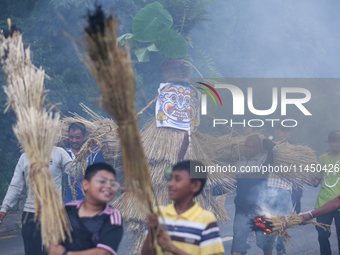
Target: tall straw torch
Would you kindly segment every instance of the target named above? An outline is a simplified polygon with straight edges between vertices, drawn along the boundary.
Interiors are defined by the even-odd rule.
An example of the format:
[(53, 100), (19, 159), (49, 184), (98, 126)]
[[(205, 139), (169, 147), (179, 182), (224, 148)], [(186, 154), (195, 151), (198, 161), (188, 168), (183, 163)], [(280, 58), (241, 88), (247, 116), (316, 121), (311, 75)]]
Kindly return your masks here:
[(43, 245), (47, 248), (52, 244), (55, 245), (71, 237), (65, 212), (61, 203), (61, 199), (52, 175), (49, 169), (49, 162), (59, 124), (59, 114), (52, 115), (43, 108), (44, 94), (44, 70), (34, 67), (30, 60), (30, 52), (29, 48), (24, 51), (21, 32), (13, 30), (9, 21), (9, 32), (6, 34), (0, 34), (0, 54), (2, 66), (7, 78), (7, 84), (4, 88), (7, 98), (7, 109), (12, 106), (17, 118), (17, 122), (13, 129), (29, 161), (29, 173), (30, 193), (34, 195), (35, 211), (35, 220), (39, 220)]

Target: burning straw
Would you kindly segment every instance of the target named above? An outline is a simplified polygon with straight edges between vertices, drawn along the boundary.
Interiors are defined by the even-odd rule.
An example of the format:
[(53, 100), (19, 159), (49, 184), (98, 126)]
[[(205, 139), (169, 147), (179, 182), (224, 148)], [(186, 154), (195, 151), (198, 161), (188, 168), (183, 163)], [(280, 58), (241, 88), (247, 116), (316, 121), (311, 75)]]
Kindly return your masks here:
[[(250, 224), (253, 231), (261, 231), (265, 233), (263, 234), (270, 235), (278, 235), (283, 237), (286, 244), (288, 241), (292, 244), (290, 235), (288, 233), (287, 229), (296, 227), (302, 223), (302, 218), (298, 217), (295, 211), (291, 215), (277, 216), (278, 215), (266, 216), (262, 215), (254, 217), (254, 219), (251, 219)], [(306, 224), (312, 224), (319, 227), (324, 229), (330, 231), (330, 226), (326, 224), (320, 223), (313, 221), (307, 221)]]
[(35, 220), (39, 219), (41, 226), (41, 233), (43, 245), (48, 248), (51, 244), (55, 245), (71, 237), (65, 212), (62, 206), (60, 196), (52, 176), (48, 168), (52, 149), (59, 123), (59, 115), (51, 116), (42, 106), (44, 99), (44, 71), (33, 66), (30, 60), (30, 49), (24, 50), (21, 33), (17, 31), (13, 31), (7, 39), (3, 34), (0, 34), (0, 50), (1, 62), (4, 71), (7, 77), (7, 86), (3, 88), (8, 98), (6, 111), (11, 105), (16, 115), (18, 120), (13, 129), (21, 145), (25, 152), (30, 163), (29, 172), (30, 193), (34, 193), (35, 212)]

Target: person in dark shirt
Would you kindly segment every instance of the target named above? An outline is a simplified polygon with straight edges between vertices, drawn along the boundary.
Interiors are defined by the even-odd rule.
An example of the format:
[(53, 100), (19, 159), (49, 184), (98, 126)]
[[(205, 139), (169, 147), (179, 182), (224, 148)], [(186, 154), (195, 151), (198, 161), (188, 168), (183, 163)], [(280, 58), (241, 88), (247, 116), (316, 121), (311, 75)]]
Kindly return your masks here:
[(72, 227), (72, 238), (73, 242), (67, 242), (55, 246), (51, 246), (49, 250), (49, 255), (75, 255), (79, 254), (96, 255), (116, 255), (118, 247), (123, 235), (122, 217), (119, 211), (106, 205), (114, 198), (116, 192), (119, 188), (119, 184), (116, 180), (116, 172), (111, 166), (105, 163), (96, 163), (87, 167), (82, 185), (85, 192), (85, 201), (73, 201), (65, 205), (66, 210)]
[[(258, 200), (262, 193), (266, 194), (267, 184), (266, 176), (259, 171), (260, 167), (272, 164), (277, 154), (277, 148), (275, 144), (268, 139), (263, 139), (263, 143), (257, 134), (248, 136), (245, 143), (245, 153), (235, 164), (238, 172), (241, 173), (237, 177), (236, 196), (234, 200), (235, 206), (235, 214), (233, 230), (233, 238), (231, 251), (232, 255), (242, 255), (247, 253), (247, 238), (251, 230), (249, 223), (250, 219), (257, 213), (258, 207)], [(256, 243), (259, 248), (263, 250), (263, 255), (271, 255), (274, 246), (275, 236), (267, 236), (260, 232), (256, 232)], [(267, 153), (266, 154), (261, 152), (262, 148), (266, 149)], [(255, 172), (249, 171), (247, 170), (255, 170)]]

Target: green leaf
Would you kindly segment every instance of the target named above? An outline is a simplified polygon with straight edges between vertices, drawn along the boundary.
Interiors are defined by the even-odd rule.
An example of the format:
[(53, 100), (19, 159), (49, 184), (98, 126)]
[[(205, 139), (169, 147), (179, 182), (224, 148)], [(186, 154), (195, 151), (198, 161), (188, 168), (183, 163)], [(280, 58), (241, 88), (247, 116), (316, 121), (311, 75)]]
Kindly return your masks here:
[(159, 51), (155, 45), (153, 44), (151, 45), (150, 45), (147, 47), (148, 51), (152, 51), (157, 52)]
[(125, 42), (129, 42), (128, 43), (130, 47), (131, 48), (138, 45), (139, 43), (134, 39), (134, 35), (130, 33), (126, 33), (128, 34), (125, 34), (117, 38), (117, 40), (118, 44), (122, 46), (125, 45)]
[(140, 48), (142, 49), (135, 50), (135, 54), (139, 62), (149, 62), (149, 60), (148, 49), (146, 48)]
[(180, 58), (186, 56), (188, 53), (188, 47), (186, 42), (183, 36), (176, 31), (172, 29), (164, 29), (158, 33), (158, 38), (154, 43), (160, 53), (169, 58)]
[(163, 5), (156, 1), (147, 5), (143, 8), (139, 10), (133, 20), (133, 32), (135, 40), (142, 42), (150, 42), (156, 40), (158, 37), (158, 32), (165, 28), (169, 28), (172, 26), (173, 22), (172, 16), (170, 15), (168, 11), (163, 8)]

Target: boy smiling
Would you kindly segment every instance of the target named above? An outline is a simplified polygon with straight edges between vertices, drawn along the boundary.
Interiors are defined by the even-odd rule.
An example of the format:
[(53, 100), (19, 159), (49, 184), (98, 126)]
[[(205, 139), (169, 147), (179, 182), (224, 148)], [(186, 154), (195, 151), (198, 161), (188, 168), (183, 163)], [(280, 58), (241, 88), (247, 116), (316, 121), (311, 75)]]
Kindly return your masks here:
[(119, 185), (115, 178), (116, 174), (115, 170), (109, 165), (105, 163), (96, 163), (87, 167), (82, 185), (85, 192), (85, 201), (74, 201), (65, 205), (68, 216), (73, 230), (72, 235), (73, 243), (66, 242), (63, 245), (51, 246), (48, 255), (116, 255), (117, 250), (123, 234), (122, 219), (119, 211), (107, 205), (114, 197)]
[[(195, 170), (195, 166), (203, 166), (199, 161), (182, 161), (173, 166), (170, 180), (168, 184), (169, 198), (174, 202), (167, 206), (160, 206), (160, 212), (148, 215), (149, 228), (158, 228), (160, 222), (161, 225), (157, 233), (157, 244), (156, 251), (152, 251), (150, 246), (151, 236), (149, 231), (147, 237), (142, 249), (142, 255), (157, 254), (163, 254), (162, 249), (167, 254), (184, 255), (189, 254), (202, 255), (223, 254), (224, 250), (218, 227), (216, 217), (211, 213), (203, 209), (192, 199), (201, 193), (206, 182), (206, 178), (190, 178), (190, 168)], [(162, 218), (157, 216), (162, 214)]]

